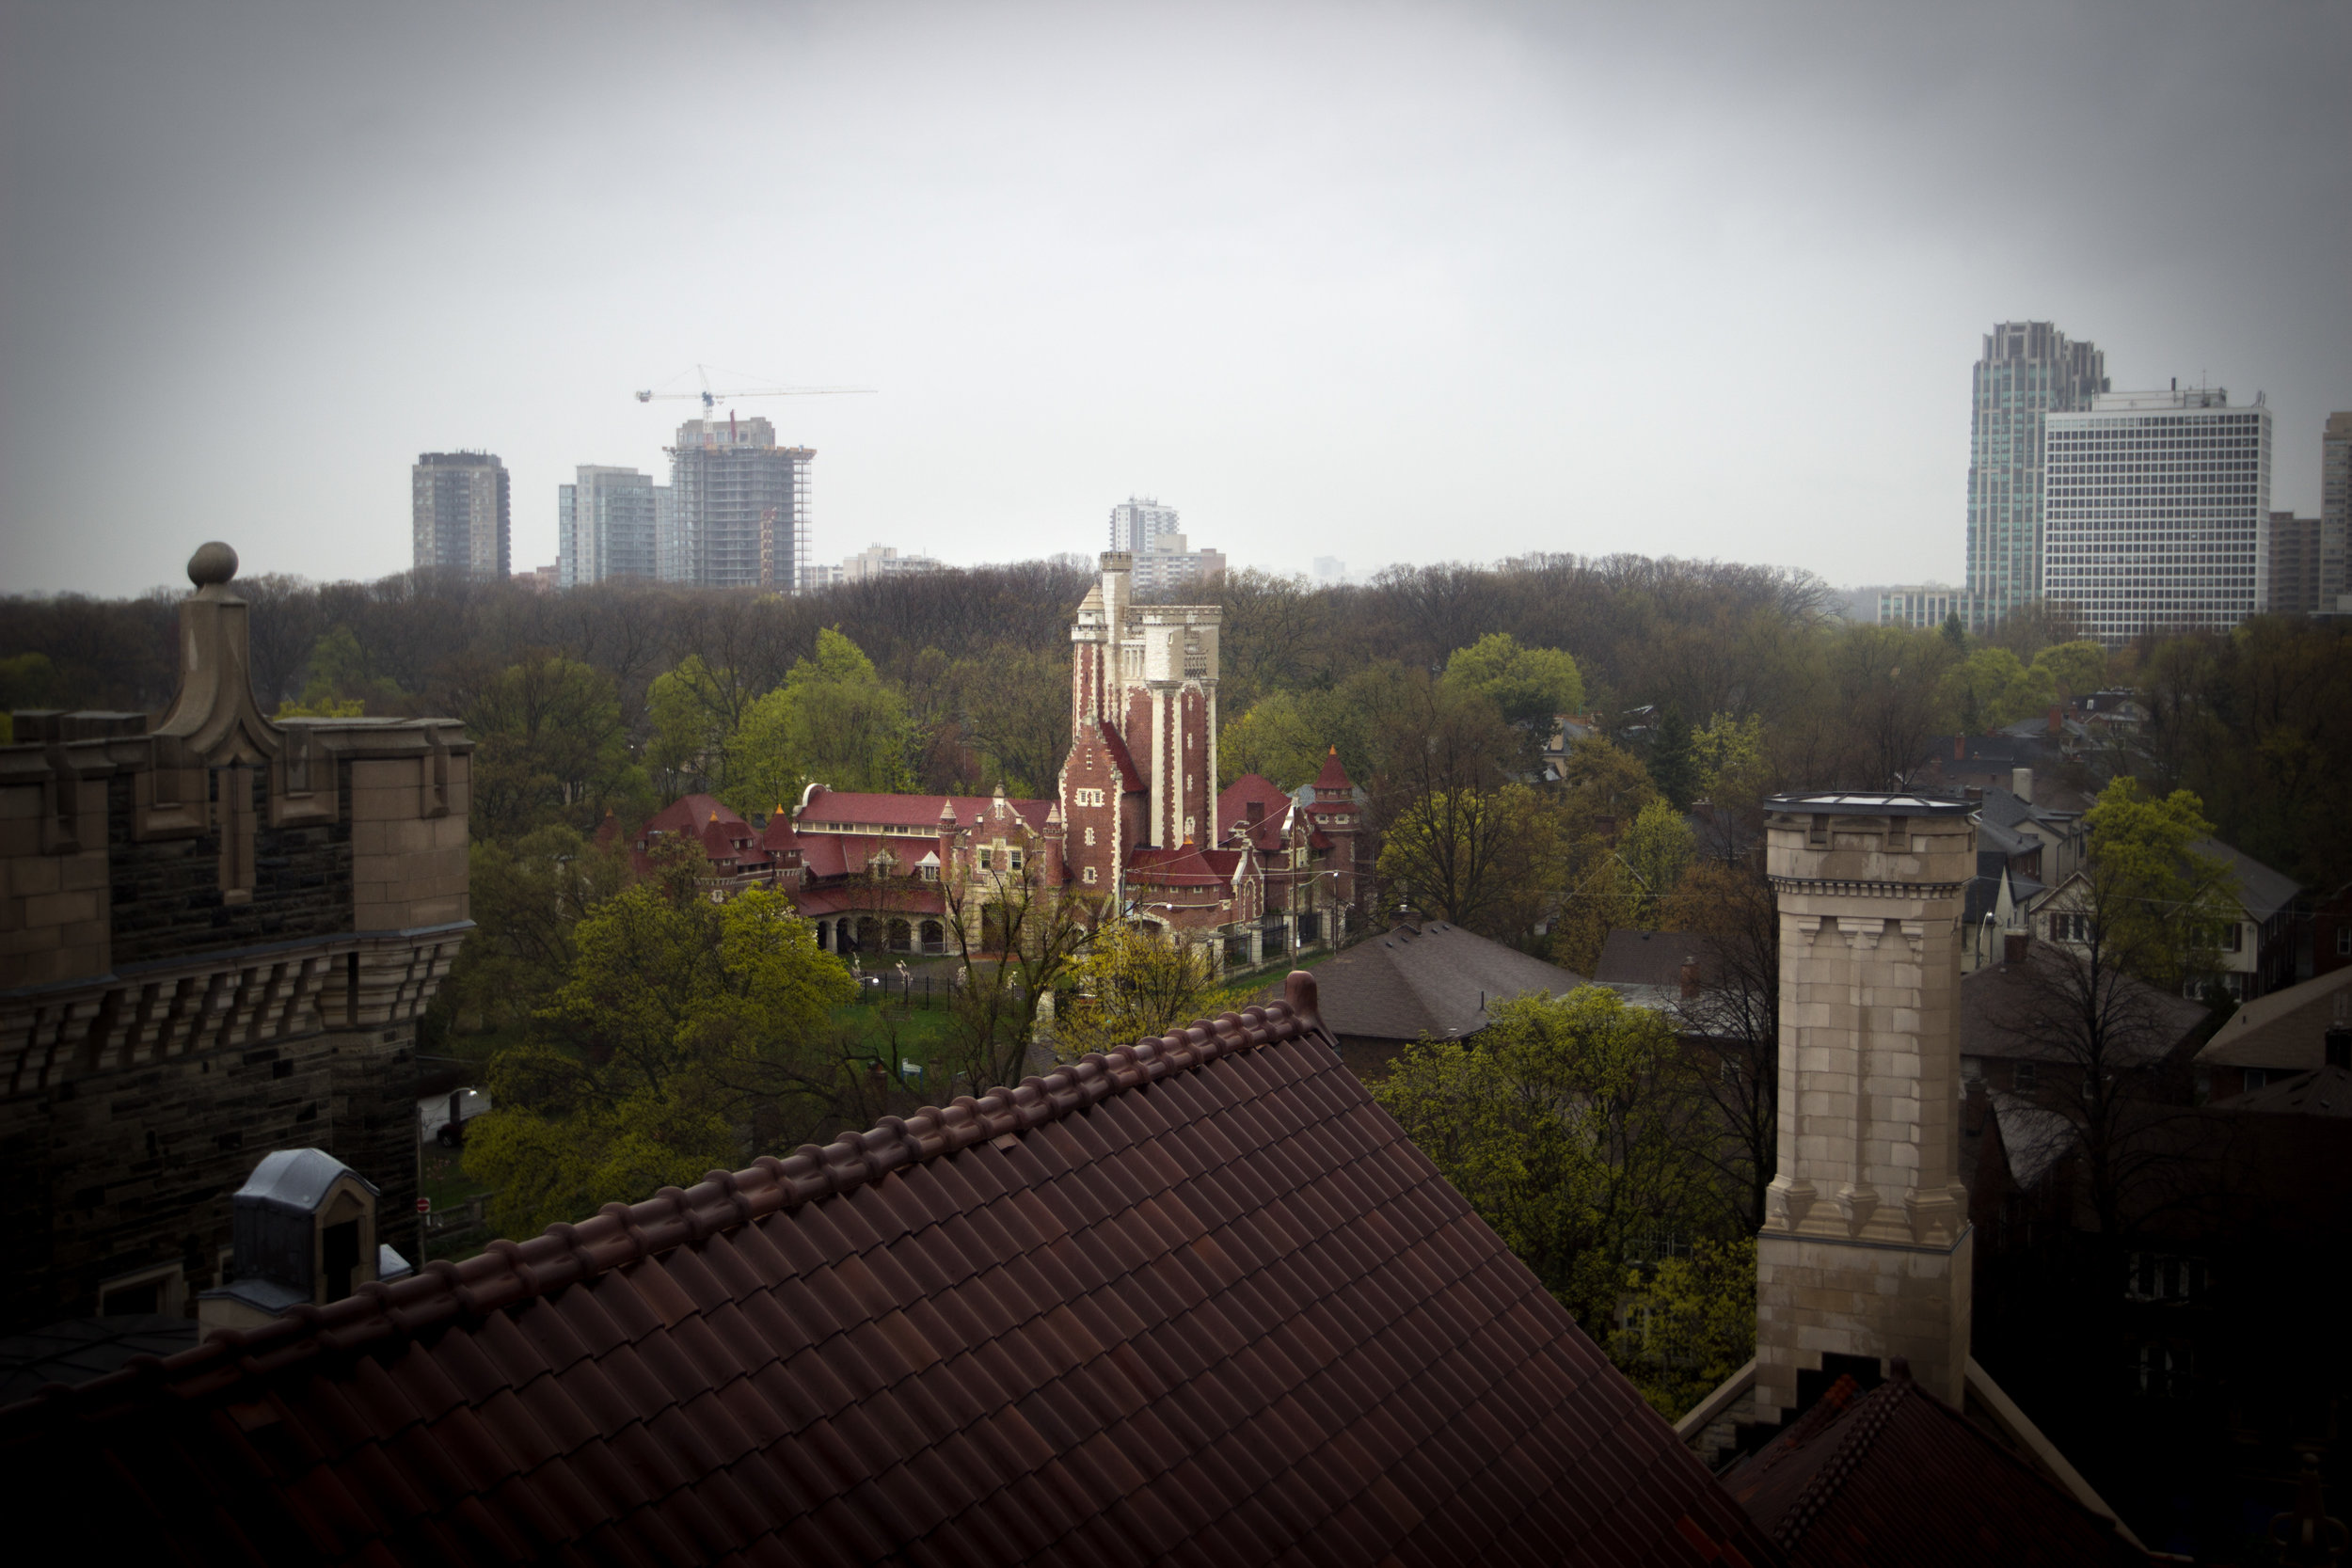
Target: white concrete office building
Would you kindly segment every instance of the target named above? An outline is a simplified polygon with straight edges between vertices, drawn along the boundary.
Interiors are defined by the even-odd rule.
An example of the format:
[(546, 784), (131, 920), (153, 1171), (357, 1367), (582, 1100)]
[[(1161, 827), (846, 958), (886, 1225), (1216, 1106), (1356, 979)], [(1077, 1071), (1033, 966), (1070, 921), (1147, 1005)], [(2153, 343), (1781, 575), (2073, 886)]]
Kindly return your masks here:
[(2042, 593), (2071, 606), (2088, 635), (2113, 646), (2147, 629), (2227, 628), (2266, 609), (2272, 417), (2260, 396), (2252, 406), (2231, 407), (2226, 389), (2169, 390), (2100, 394), (2087, 410), (2047, 413)]
[(1877, 621), (1878, 625), (1898, 625), (1931, 630), (1939, 628), (1953, 615), (1962, 612), (1963, 592), (1941, 584), (1895, 586), (1878, 592)]

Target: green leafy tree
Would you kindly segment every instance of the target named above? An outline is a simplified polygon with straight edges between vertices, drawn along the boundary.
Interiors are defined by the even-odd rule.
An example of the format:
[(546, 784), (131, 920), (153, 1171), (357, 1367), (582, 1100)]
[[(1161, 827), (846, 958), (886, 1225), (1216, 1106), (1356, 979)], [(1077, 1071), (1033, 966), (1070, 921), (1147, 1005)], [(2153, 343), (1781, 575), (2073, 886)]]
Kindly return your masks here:
[(1042, 998), (1064, 989), (1090, 938), (1108, 912), (1105, 905), (1042, 883), (1033, 856), (1019, 873), (1002, 868), (956, 876), (945, 885), (947, 936), (952, 947), (951, 1013), (946, 1042), (946, 1058), (975, 1094), (1024, 1079), (1040, 1032), (1038, 1017)]
[(549, 823), (514, 840), (477, 841), (469, 848), (469, 909), (474, 924), (432, 1009), (437, 1028), (520, 1035), (571, 971), (579, 955), (573, 932), (593, 906), (617, 893), (630, 879), (626, 849), (619, 842), (603, 848), (567, 826)]
[(1642, 929), (1655, 929), (1661, 906), (1680, 881), (1696, 854), (1696, 837), (1685, 816), (1665, 799), (1653, 799), (1643, 806), (1633, 823), (1618, 842), (1618, 856), (1633, 874), (1640, 891)]
[(1584, 697), (1584, 682), (1574, 657), (1560, 649), (1524, 646), (1506, 632), (1486, 634), (1470, 647), (1457, 649), (1448, 658), (1444, 680), (1492, 703), (1504, 721), (1526, 735), (1530, 750), (1538, 749), (1551, 734), (1556, 715), (1581, 711)]
[(778, 892), (754, 888), (716, 905), (698, 893), (688, 845), (656, 881), (630, 886), (599, 903), (575, 927), (570, 972), (539, 1014), (545, 1028), (530, 1042), (496, 1055), (489, 1074), (494, 1108), (469, 1130), (465, 1165), (469, 1175), (498, 1190), (491, 1221), (511, 1233), (584, 1216), (605, 1202), (633, 1200), (664, 1184), (688, 1185), (714, 1166), (732, 1166), (763, 1145), (796, 1142), (837, 1106), (849, 1067), (828, 1041), (829, 1010), (854, 999), (855, 986), (840, 960), (817, 949), (811, 928)]
[(1651, 740), (1648, 772), (1656, 787), (1677, 811), (1687, 810), (1699, 792), (1700, 769), (1694, 752), (1692, 728), (1677, 710), (1669, 708), (1661, 716)]
[(2106, 679), (2108, 660), (2106, 649), (2094, 641), (2084, 639), (2046, 646), (2033, 657), (2031, 667), (2041, 681), (2058, 697), (2075, 702), (2101, 689)]
[(913, 788), (914, 729), (903, 695), (882, 677), (864, 651), (835, 629), (819, 630), (815, 655), (793, 665), (783, 686), (750, 704), (740, 725), (725, 741), (727, 784), (721, 796), (739, 811), (767, 810), (797, 794), (811, 780), (846, 791), (895, 792)]
[(1622, 1289), (1628, 1245), (1637, 1238), (1685, 1229), (1696, 1199), (1691, 1168), (1675, 1144), (1675, 1104), (1679, 1071), (1672, 1025), (1661, 1014), (1629, 1006), (1611, 990), (1586, 986), (1559, 1000), (1535, 994), (1493, 1005), (1488, 1027), (1468, 1040), (1422, 1040), (1407, 1048), (1371, 1091), (1454, 1185), (1590, 1332), (1604, 1336)]
[(1703, 726), (1692, 731), (1691, 747), (1695, 781), (1695, 795), (1720, 806), (1753, 805), (1770, 787), (1770, 772), (1762, 717), (1752, 713), (1742, 718), (1718, 712)]
[(726, 746), (742, 721), (744, 705), (737, 701), (738, 688), (731, 672), (712, 667), (698, 654), (691, 654), (649, 684), (645, 707), (652, 734), (645, 756), (667, 797), (686, 793), (697, 783), (723, 787), (726, 781)]
[(464, 707), (463, 717), (478, 745), (473, 763), (470, 829), (477, 839), (513, 838), (559, 820), (586, 831), (615, 804), (643, 805), (645, 784), (629, 753), (617, 694), (611, 677), (586, 664), (536, 650), (485, 682)]
[(1228, 785), (1245, 774), (1256, 773), (1285, 788), (1295, 788), (1311, 781), (1321, 768), (1330, 742), (1324, 737), (1324, 729), (1299, 695), (1279, 690), (1261, 698), (1247, 712), (1224, 724), (1218, 741), (1219, 785)]
[(1239, 1005), (1244, 993), (1219, 984), (1212, 952), (1202, 944), (1181, 942), (1129, 922), (1109, 922), (1094, 931), (1081, 952), (1057, 1002), (1055, 1035), (1057, 1055), (1070, 1061), (1091, 1052), (1105, 1052), (1170, 1031)]
[(2181, 789), (2160, 798), (2144, 792), (2137, 780), (2125, 776), (2110, 782), (2084, 819), (2090, 834), (2083, 873), (2053, 900), (2054, 907), (2074, 909), (2087, 917), (2087, 941), (2114, 965), (2148, 982), (2169, 989), (2218, 969), (2217, 925), (2236, 915), (2234, 873), (2226, 859), (2201, 847), (2215, 832), (2197, 795)]
[(1608, 1336), (1611, 1361), (1628, 1375), (1653, 1408), (1669, 1420), (1677, 1419), (1724, 1383), (1755, 1354), (1756, 1245), (1753, 1237), (1732, 1242), (1698, 1241), (1688, 1254), (1629, 1269), (1618, 1327)]
[(2049, 672), (2021, 663), (2016, 655), (2002, 647), (1979, 647), (1947, 673), (1945, 679), (1947, 701), (1969, 734), (1996, 730), (2044, 708), (2051, 693)]
[(275, 717), (350, 718), (363, 716), (373, 706), (380, 716), (397, 711), (405, 695), (394, 682), (373, 676), (361, 643), (348, 626), (339, 624), (316, 640), (309, 658), (305, 682), (300, 699), (282, 702)]
[(1590, 976), (1595, 971), (1611, 931), (1642, 927), (1644, 893), (1633, 873), (1618, 856), (1613, 844), (1590, 838), (1577, 844), (1567, 862), (1568, 889), (1552, 919), (1550, 957), (1553, 962), (1579, 975)]

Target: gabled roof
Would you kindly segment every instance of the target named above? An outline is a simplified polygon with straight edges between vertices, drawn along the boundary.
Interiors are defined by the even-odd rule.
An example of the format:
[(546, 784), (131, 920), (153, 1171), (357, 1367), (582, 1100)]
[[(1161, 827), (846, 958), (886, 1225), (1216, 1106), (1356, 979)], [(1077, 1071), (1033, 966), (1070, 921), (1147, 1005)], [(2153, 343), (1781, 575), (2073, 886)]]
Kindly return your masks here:
[(1122, 794), (1146, 794), (1147, 788), (1120, 735), (1109, 722), (1098, 720), (1080, 725), (1080, 739), (1090, 738), (1104, 747), (1110, 761), (1120, 776)]
[[(954, 811), (961, 827), (988, 826), (990, 810), (997, 797), (845, 792), (816, 785), (811, 788), (801, 810), (795, 814), (795, 826), (804, 833), (812, 827), (866, 825), (939, 831), (943, 808)], [(1033, 829), (1042, 832), (1056, 802), (1049, 800), (1008, 799), (1007, 805)]]
[(1125, 869), (1129, 878), (1162, 885), (1191, 883), (1202, 885), (1228, 883), (1240, 864), (1243, 851), (1199, 847), (1189, 845), (1168, 848), (1146, 847), (1130, 851)]
[(279, 1320), (0, 1414), (0, 1464), (73, 1526), (77, 1554), (98, 1560), (851, 1562), (1581, 1563), (1768, 1562), (1769, 1548), (1699, 1464), (1340, 1063), (1301, 974), (1283, 1003), (1200, 1025), (700, 1183)]
[(1989, 1090), (1988, 1098), (2011, 1180), (2020, 1191), (2030, 1191), (2074, 1147), (2078, 1133), (2074, 1123), (2066, 1117), (2025, 1096), (2004, 1090)]
[(2330, 1064), (2308, 1072), (2215, 1102), (2217, 1109), (2266, 1114), (2352, 1118), (2352, 1069)]
[(1415, 1040), (1425, 1035), (1439, 1038), (1466, 1036), (1485, 1026), (1487, 1004), (1534, 991), (1559, 997), (1587, 982), (1580, 975), (1447, 923), (1427, 921), (1417, 926), (1406, 922), (1354, 944), (1319, 966), (1331, 999), (1323, 1015), (1335, 1035), (1371, 1039)]
[(1911, 1379), (1906, 1362), (1897, 1357), (1892, 1377), (1866, 1395), (1844, 1377), (1793, 1428), (1724, 1477), (1725, 1486), (1798, 1568), (1864, 1568), (1895, 1562), (1927, 1568), (1999, 1563), (2010, 1568), (2143, 1563), (2148, 1560), (2059, 1485)]
[(2228, 863), (2237, 879), (2239, 901), (2256, 922), (2265, 921), (2287, 907), (2300, 891), (2299, 883), (2217, 839), (2203, 839), (2193, 846), (2198, 850), (2217, 856)]
[[(2075, 958), (2043, 942), (2028, 939), (2024, 962), (1994, 961), (1961, 976), (1957, 1044), (1962, 1055), (2051, 1062), (2079, 1060), (2079, 1053), (2066, 1050), (2066, 1038), (2048, 1020), (2071, 999), (2079, 999), (2089, 984), (2073, 967)], [(2164, 1059), (2211, 1016), (2204, 1005), (2109, 968), (2099, 976), (2101, 1009), (2117, 1060), (2145, 1063)]]
[(2345, 968), (2271, 992), (2239, 1007), (2200, 1050), (2195, 1060), (2201, 1063), (2304, 1070), (2319, 1067), (2325, 1060), (2325, 1037), (2331, 1026), (2352, 1027), (2352, 968)]
[(1697, 932), (1613, 929), (1597, 962), (1594, 982), (1612, 986), (1623, 984), (1675, 989), (1678, 993), (1685, 958), (1696, 959), (1704, 980), (1718, 966), (1711, 938)]
[(700, 837), (714, 816), (722, 824), (748, 830), (748, 826), (738, 813), (712, 795), (698, 793), (685, 796), (666, 806), (648, 819), (640, 832), (639, 837), (653, 832), (686, 832)]
[(1294, 806), (1292, 797), (1270, 781), (1256, 773), (1245, 773), (1218, 794), (1216, 810), (1218, 840), (1222, 841), (1247, 821), (1248, 805), (1253, 801), (1260, 803), (1263, 818), (1279, 822)]

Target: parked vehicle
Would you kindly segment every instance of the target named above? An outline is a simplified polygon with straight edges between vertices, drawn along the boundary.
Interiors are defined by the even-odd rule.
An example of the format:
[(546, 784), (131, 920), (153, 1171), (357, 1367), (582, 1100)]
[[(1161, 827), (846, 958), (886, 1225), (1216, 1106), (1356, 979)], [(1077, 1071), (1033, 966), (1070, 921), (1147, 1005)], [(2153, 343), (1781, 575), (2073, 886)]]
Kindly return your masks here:
[(446, 1148), (454, 1148), (462, 1144), (466, 1123), (491, 1108), (491, 1098), (486, 1090), (470, 1087), (460, 1087), (447, 1094), (428, 1097), (418, 1101), (420, 1136)]

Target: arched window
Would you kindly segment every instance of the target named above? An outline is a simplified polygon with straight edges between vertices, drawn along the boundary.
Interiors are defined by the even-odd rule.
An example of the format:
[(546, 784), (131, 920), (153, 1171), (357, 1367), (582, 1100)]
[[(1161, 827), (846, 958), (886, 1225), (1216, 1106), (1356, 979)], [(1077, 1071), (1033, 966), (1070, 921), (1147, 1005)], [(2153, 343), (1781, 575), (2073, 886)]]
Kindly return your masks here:
[(921, 924), (920, 936), (923, 951), (928, 954), (937, 954), (945, 951), (944, 925), (938, 920), (926, 920)]

